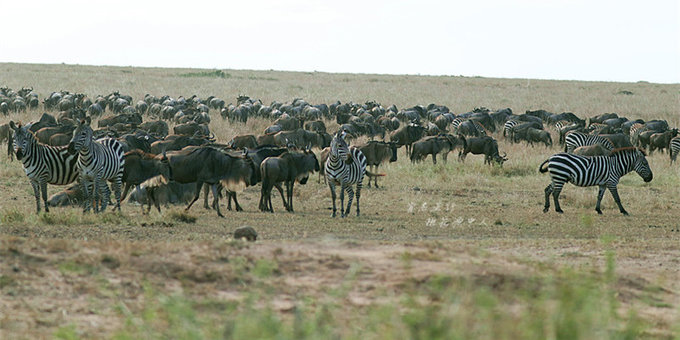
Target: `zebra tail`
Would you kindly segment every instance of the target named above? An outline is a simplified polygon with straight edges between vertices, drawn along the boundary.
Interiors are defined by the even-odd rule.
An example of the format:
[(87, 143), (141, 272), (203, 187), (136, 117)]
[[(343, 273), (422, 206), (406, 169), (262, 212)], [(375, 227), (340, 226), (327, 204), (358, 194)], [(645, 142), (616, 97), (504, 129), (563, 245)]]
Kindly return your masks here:
[(550, 159), (548, 159), (544, 161), (539, 167), (539, 171), (542, 173), (544, 173), (548, 171), (548, 168), (543, 168), (544, 165), (548, 163)]
[(376, 177), (383, 177), (387, 175), (383, 173), (383, 174), (378, 173), (378, 174), (373, 173), (367, 170), (366, 173), (366, 175), (373, 178)]

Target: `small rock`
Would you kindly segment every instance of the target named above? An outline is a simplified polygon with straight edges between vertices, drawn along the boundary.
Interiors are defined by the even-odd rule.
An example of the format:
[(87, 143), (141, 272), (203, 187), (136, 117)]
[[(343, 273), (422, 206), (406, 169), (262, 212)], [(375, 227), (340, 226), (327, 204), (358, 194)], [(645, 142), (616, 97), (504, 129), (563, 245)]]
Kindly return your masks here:
[(249, 226), (238, 227), (234, 232), (234, 238), (236, 239), (240, 239), (244, 238), (248, 241), (256, 241), (258, 233), (251, 227)]
[(417, 187), (413, 187), (412, 190), (415, 191), (420, 191), (421, 189), (420, 188), (416, 186)]

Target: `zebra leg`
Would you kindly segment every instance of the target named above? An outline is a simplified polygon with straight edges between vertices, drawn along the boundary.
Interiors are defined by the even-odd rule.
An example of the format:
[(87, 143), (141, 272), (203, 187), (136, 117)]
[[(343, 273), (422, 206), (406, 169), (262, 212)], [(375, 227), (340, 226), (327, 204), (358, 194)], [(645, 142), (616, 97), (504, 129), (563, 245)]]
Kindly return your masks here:
[(619, 208), (621, 213), (626, 216), (628, 216), (629, 215), (627, 211), (623, 208), (617, 189), (616, 184), (612, 185), (608, 185), (608, 188), (612, 195)]
[[(99, 190), (101, 203), (100, 202), (101, 209), (98, 211), (102, 212), (106, 211), (106, 209), (108, 205), (110, 199), (111, 191), (106, 183), (106, 182), (107, 181), (99, 179), (100, 192)], [(118, 199), (120, 195), (120, 189), (118, 189), (119, 190)], [(112, 184), (112, 188), (114, 186), (113, 182)]]
[[(362, 185), (361, 181), (357, 183), (356, 196), (356, 205), (357, 217), (361, 216), (360, 215), (360, 207), (359, 203), (361, 194)], [(349, 214), (349, 210), (348, 208), (348, 212)]]
[(101, 194), (101, 189), (99, 181), (96, 177), (93, 181), (93, 187), (92, 185), (93, 191), (92, 191), (94, 210), (93, 208), (95, 214), (99, 212), (99, 202), (102, 195)]
[(601, 215), (602, 214), (601, 207), (601, 201), (604, 195), (604, 193), (606, 190), (606, 186), (604, 185), (599, 185), (598, 197), (597, 198), (596, 209), (597, 213)]
[(328, 179), (328, 182), (327, 180), (330, 189), (332, 202), (332, 213), (331, 217), (336, 217), (336, 211), (337, 213), (336, 206), (336, 199), (335, 184), (333, 181), (333, 180)]
[[(354, 192), (351, 184), (345, 184), (345, 190), (342, 190), (347, 192), (348, 196), (348, 201), (345, 212), (341, 216), (341, 217), (345, 217), (349, 215), (351, 206), (354, 196)], [(343, 200), (342, 193), (341, 195), (341, 206)]]
[(552, 192), (554, 200), (555, 207), (555, 211), (559, 213), (563, 213), (563, 211), (560, 206), (559, 203), (559, 196), (561, 192), (562, 186), (563, 185), (553, 185), (553, 192)]
[(91, 208), (93, 195), (92, 191), (89, 190), (89, 183), (83, 179), (80, 180), (82, 187), (84, 200), (83, 201), (83, 211), (84, 213), (89, 212)]
[(44, 201), (45, 212), (49, 212), (49, 208), (47, 202), (47, 182), (43, 181), (40, 182), (40, 188), (42, 193), (43, 203)]
[(39, 214), (40, 210), (40, 186), (39, 182), (31, 180), (31, 184), (34, 191), (34, 195), (36, 200), (36, 205), (37, 211)]
[(551, 182), (545, 189), (545, 203), (543, 212), (546, 213), (549, 211), (550, 205), (550, 195), (552, 194), (553, 190), (553, 185)]
[(116, 204), (114, 208), (115, 211), (117, 209), (120, 213), (121, 209), (121, 205), (122, 197), (121, 192), (122, 180), (122, 176), (117, 176), (113, 181), (111, 185), (114, 193), (114, 196), (116, 200)]

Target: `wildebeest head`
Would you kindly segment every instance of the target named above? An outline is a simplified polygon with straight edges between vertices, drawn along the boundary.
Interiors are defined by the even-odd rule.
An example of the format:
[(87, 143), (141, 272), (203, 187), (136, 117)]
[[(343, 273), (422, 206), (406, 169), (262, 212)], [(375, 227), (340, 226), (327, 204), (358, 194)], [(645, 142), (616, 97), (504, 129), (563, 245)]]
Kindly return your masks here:
[(29, 151), (32, 143), (36, 142), (35, 138), (33, 134), (30, 130), (31, 124), (30, 123), (24, 126), (22, 126), (20, 122), (18, 126), (12, 121), (10, 121), (9, 125), (12, 130), (14, 130), (14, 142), (13, 140), (14, 153), (16, 154), (17, 160), (21, 160), (27, 151)]

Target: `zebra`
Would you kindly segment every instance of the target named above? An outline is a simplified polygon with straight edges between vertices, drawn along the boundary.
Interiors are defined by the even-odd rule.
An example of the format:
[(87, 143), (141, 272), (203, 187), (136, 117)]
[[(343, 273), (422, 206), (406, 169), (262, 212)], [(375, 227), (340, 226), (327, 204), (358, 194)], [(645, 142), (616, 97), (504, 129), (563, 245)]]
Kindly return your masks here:
[(13, 146), (17, 159), (21, 161), (26, 174), (30, 181), (35, 195), (37, 212), (39, 213), (41, 209), (40, 204), (40, 196), (41, 192), (44, 204), (45, 212), (49, 212), (47, 200), (47, 184), (60, 185), (67, 185), (75, 181), (78, 176), (77, 165), (76, 167), (77, 155), (69, 153), (66, 147), (57, 147), (45, 145), (39, 142), (30, 130), (31, 122), (23, 127), (20, 123), (17, 127), (13, 121), (10, 121), (9, 125), (14, 132)]
[[(634, 170), (642, 177), (645, 182), (651, 182), (653, 174), (642, 150), (634, 147), (625, 147), (613, 150), (610, 156), (587, 157), (566, 153), (555, 154), (541, 164), (539, 168), (540, 173), (550, 172), (551, 182), (545, 189), (545, 200), (544, 213), (548, 211), (550, 206), (549, 195), (553, 195), (556, 212), (563, 213), (558, 200), (561, 191), (565, 183), (570, 182), (575, 185), (583, 187), (599, 185), (596, 208), (597, 214), (602, 214), (600, 204), (606, 188), (610, 191), (622, 214), (628, 215), (627, 211), (623, 208), (617, 190), (617, 185), (621, 177)], [(543, 168), (546, 163), (548, 168)]]
[[(348, 146), (344, 138), (347, 132), (340, 130), (335, 135), (331, 142), (329, 155), (325, 165), (325, 171), (331, 193), (331, 197), (333, 202), (333, 208), (332, 217), (336, 217), (336, 197), (335, 188), (336, 184), (341, 184), (340, 199), (340, 203), (341, 217), (345, 217), (349, 214), (353, 198), (354, 193), (351, 186), (356, 183), (356, 208), (357, 216), (360, 216), (360, 206), (359, 204), (363, 178), (366, 173), (367, 160), (363, 153), (357, 148)], [(345, 190), (347, 191), (348, 199), (346, 210), (343, 210)]]
[(671, 163), (671, 166), (676, 159), (679, 152), (680, 154), (680, 135), (679, 137), (675, 137), (671, 139), (669, 143), (670, 157), (670, 165)]
[(580, 132), (571, 132), (566, 135), (565, 140), (565, 152), (571, 153), (577, 147), (597, 144), (601, 144), (601, 145), (609, 150), (613, 150), (614, 148), (613, 144), (607, 139), (603, 137), (595, 135), (590, 135)]
[[(83, 188), (84, 198), (84, 212), (88, 212), (91, 208), (93, 198), (95, 202), (94, 212), (105, 211), (109, 201), (111, 192), (104, 180), (109, 180), (112, 184), (112, 188), (115, 194), (116, 202), (116, 207), (120, 212), (121, 190), (124, 162), (124, 149), (122, 143), (114, 139), (106, 137), (97, 140), (93, 139), (93, 132), (89, 121), (81, 120), (74, 132), (73, 137), (68, 146), (69, 151), (78, 154), (79, 179)], [(97, 210), (99, 201), (101, 201), (101, 210)]]
[(511, 120), (507, 120), (504, 124), (503, 133), (504, 138), (506, 139), (511, 135), (513, 127), (520, 124), (520, 122), (519, 121), (510, 119)]

